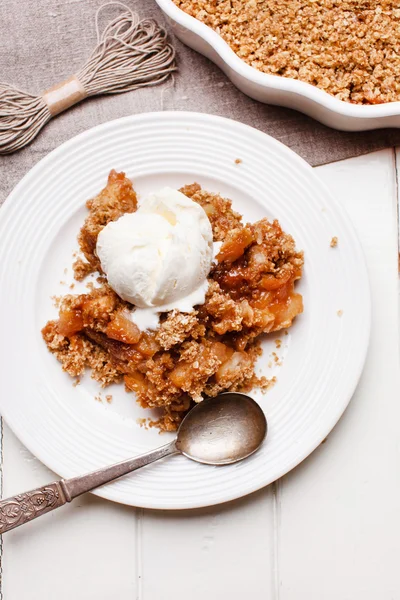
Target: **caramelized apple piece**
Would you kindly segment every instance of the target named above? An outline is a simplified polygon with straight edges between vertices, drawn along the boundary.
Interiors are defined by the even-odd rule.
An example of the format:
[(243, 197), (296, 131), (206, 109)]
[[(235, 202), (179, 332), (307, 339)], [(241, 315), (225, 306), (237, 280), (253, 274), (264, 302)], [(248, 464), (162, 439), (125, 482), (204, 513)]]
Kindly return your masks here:
[(198, 353), (196, 359), (193, 363), (183, 360), (179, 362), (169, 374), (169, 378), (175, 386), (183, 390), (189, 390), (193, 383), (199, 377), (198, 372), (199, 365), (210, 365), (211, 371), (209, 371), (208, 376), (212, 374), (217, 367), (215, 360), (216, 358), (222, 364), (230, 359), (235, 351), (227, 345), (217, 341), (214, 341), (207, 345), (201, 343), (198, 348)]
[(290, 279), (292, 274), (289, 269), (280, 277), (276, 277), (271, 274), (267, 274), (262, 277), (261, 282), (261, 287), (268, 291), (272, 291), (276, 290), (286, 284)]
[(81, 310), (77, 309), (71, 309), (65, 308), (60, 310), (59, 319), (57, 325), (58, 332), (65, 337), (69, 337), (82, 330), (83, 328), (83, 319)]
[(270, 292), (264, 291), (266, 292), (261, 292), (255, 299), (251, 299), (250, 303), (252, 308), (259, 309), (261, 310), (267, 308), (271, 304), (273, 297), (273, 296), (272, 292)]
[(267, 308), (262, 309), (256, 309), (254, 315), (254, 319), (253, 324), (258, 327), (263, 329), (265, 333), (269, 333), (274, 325), (275, 319), (274, 314)]
[(243, 266), (235, 266), (226, 271), (220, 279), (220, 283), (224, 289), (231, 290), (239, 289), (246, 285), (246, 270)]
[(242, 300), (240, 304), (240, 306), (242, 317), (242, 321), (245, 326), (249, 327), (253, 324), (254, 318), (254, 311), (247, 300)]
[(273, 329), (289, 327), (296, 316), (303, 312), (303, 300), (301, 295), (297, 293), (293, 293), (288, 296), (286, 302), (273, 304), (269, 307), (270, 312), (274, 314), (275, 318)]
[(215, 376), (217, 383), (227, 384), (238, 379), (243, 371), (251, 365), (251, 361), (250, 357), (245, 352), (239, 351), (233, 353), (230, 359), (223, 363), (216, 372)]
[(155, 338), (154, 334), (149, 333), (144, 331), (141, 335), (139, 342), (135, 345), (135, 349), (143, 355), (150, 357), (154, 355), (160, 348), (160, 347)]
[(211, 351), (218, 359), (222, 363), (223, 363), (229, 359), (232, 355), (234, 351), (234, 350), (225, 344), (224, 344), (220, 342), (213, 342), (211, 347)]
[(106, 330), (106, 334), (109, 338), (129, 344), (136, 344), (140, 339), (141, 333), (137, 325), (121, 312), (118, 312), (109, 323)]
[(247, 254), (248, 262), (248, 266), (253, 270), (255, 270), (264, 267), (266, 263), (270, 262), (270, 257), (268, 253), (261, 245), (257, 244), (250, 247)]
[(115, 298), (110, 294), (104, 294), (97, 297), (85, 299), (82, 304), (82, 312), (85, 324), (89, 326), (94, 322), (100, 320), (108, 320), (110, 314), (115, 307)]
[(273, 297), (271, 303), (272, 305), (276, 303), (285, 303), (290, 295), (295, 292), (294, 291), (294, 284), (291, 280), (288, 283), (284, 285), (279, 288), (274, 292), (273, 293)]
[(216, 214), (216, 210), (215, 206), (209, 203), (208, 203), (204, 205), (203, 208), (209, 218), (214, 215)]
[(175, 386), (181, 389), (189, 389), (191, 384), (192, 378), (192, 374), (193, 370), (190, 364), (185, 362), (181, 362), (169, 373), (169, 378)]
[[(85, 333), (90, 339), (94, 341), (110, 353), (111, 357), (119, 363), (126, 363), (133, 362), (134, 364), (138, 364), (143, 361), (143, 356), (131, 345), (111, 339), (104, 334), (90, 329), (85, 329)], [(132, 373), (132, 368), (128, 370)]]
[(137, 371), (131, 373), (124, 376), (124, 381), (126, 386), (128, 390), (133, 391), (137, 393), (146, 394), (147, 390), (147, 386), (145, 378), (143, 374)]
[(243, 255), (246, 248), (252, 243), (253, 239), (251, 231), (244, 227), (241, 229), (236, 229), (228, 233), (227, 237), (220, 250), (216, 258), (217, 258), (218, 262), (233, 262)]

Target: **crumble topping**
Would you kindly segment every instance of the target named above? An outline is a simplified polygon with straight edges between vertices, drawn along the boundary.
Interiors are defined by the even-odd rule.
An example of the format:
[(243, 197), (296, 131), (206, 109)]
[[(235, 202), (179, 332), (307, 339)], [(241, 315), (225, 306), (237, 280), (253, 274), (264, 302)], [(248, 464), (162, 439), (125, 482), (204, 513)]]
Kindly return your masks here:
[(314, 85), (341, 100), (361, 104), (376, 104), (400, 100), (400, 4), (390, 0), (174, 0), (175, 4), (184, 11), (212, 28), (224, 39), (238, 56), (251, 66), (263, 72), (303, 81)]
[(76, 259), (74, 267), (76, 280), (88, 273), (99, 272), (100, 288), (88, 283), (86, 294), (69, 294), (59, 299), (59, 316), (57, 320), (49, 321), (42, 330), (44, 341), (68, 374), (78, 379), (88, 367), (93, 378), (105, 387), (112, 383), (123, 382), (127, 391), (134, 391), (141, 407), (161, 409), (162, 417), (148, 424), (164, 430), (175, 430), (188, 410), (205, 396), (215, 396), (222, 391), (249, 391), (256, 386), (265, 391), (275, 383), (275, 378), (257, 377), (254, 371), (256, 359), (262, 354), (258, 339), (261, 334), (289, 328), (295, 316), (303, 311), (302, 296), (294, 291), (294, 284), (302, 275), (303, 253), (296, 250), (293, 238), (282, 230), (278, 222), (263, 219), (253, 224), (243, 224), (241, 216), (232, 210), (230, 200), (204, 190), (196, 183), (184, 187), (180, 190), (203, 207), (211, 222), (214, 240), (223, 242), (208, 278), (209, 285), (204, 304), (187, 314), (174, 310), (162, 315), (159, 327), (154, 331), (140, 331), (128, 315), (135, 308), (120, 298), (111, 288), (102, 274), (95, 252), (97, 235), (106, 224), (127, 212), (135, 212), (137, 203), (132, 184), (123, 173), (110, 172), (107, 185), (97, 197), (87, 202), (89, 214), (77, 238), (85, 260)]
[(96, 271), (101, 272), (100, 262), (95, 253), (97, 238), (100, 231), (108, 222), (116, 220), (124, 213), (130, 213), (135, 211), (137, 207), (137, 197), (135, 192), (129, 179), (125, 177), (125, 173), (118, 173), (113, 170), (109, 174), (107, 186), (94, 198), (87, 201), (86, 205), (89, 211), (89, 216), (87, 217), (78, 237), (80, 248), (86, 259), (86, 262), (78, 257), (73, 266), (75, 278), (79, 281), (83, 279), (89, 274)]

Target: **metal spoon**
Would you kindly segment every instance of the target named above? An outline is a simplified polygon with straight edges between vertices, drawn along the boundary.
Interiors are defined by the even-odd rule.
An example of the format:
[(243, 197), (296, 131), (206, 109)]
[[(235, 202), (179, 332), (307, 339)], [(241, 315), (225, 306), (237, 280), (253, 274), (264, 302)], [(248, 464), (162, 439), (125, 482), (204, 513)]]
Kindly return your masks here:
[(88, 474), (54, 482), (40, 488), (0, 501), (0, 533), (4, 533), (69, 502), (80, 495), (171, 454), (181, 453), (192, 460), (209, 465), (225, 465), (237, 462), (251, 455), (260, 447), (267, 433), (267, 423), (263, 412), (257, 403), (245, 394), (227, 392), (222, 394), (213, 399), (206, 399), (191, 410), (183, 420), (179, 428), (176, 439), (168, 444), (134, 458), (98, 470)]

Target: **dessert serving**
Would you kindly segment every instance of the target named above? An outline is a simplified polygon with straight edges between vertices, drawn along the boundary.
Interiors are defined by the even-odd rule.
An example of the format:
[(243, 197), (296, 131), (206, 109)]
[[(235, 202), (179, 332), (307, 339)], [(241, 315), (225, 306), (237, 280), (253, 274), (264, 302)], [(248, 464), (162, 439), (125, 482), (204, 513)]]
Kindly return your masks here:
[[(126, 477), (98, 489), (98, 494), (113, 501), (154, 509), (188, 509), (229, 501), (261, 488), (287, 473), (318, 447), (343, 413), (355, 389), (368, 348), (370, 316), (370, 291), (364, 254), (349, 217), (314, 170), (287, 147), (259, 131), (235, 121), (203, 113), (164, 111), (135, 115), (98, 126), (67, 142), (33, 167), (8, 198), (0, 213), (0, 282), (6, 293), (1, 294), (3, 391), (0, 397), (1, 414), (23, 444), (53, 471), (67, 478), (141, 454), (160, 445), (157, 426), (148, 431), (146, 425), (161, 418), (160, 427), (174, 428), (189, 407), (219, 386), (224, 390), (237, 385), (258, 402), (270, 425), (268, 440), (252, 458), (237, 467), (206, 468), (177, 456), (160, 467), (142, 469), (140, 476)], [(161, 265), (181, 284), (166, 256), (177, 255), (168, 242), (179, 236), (180, 252), (186, 252), (181, 223), (197, 223), (193, 247), (197, 276), (203, 278), (202, 255), (210, 266), (204, 304), (197, 304), (191, 313), (178, 308), (156, 315), (158, 328), (142, 330), (131, 318), (138, 308), (111, 289), (108, 279), (134, 269), (141, 278), (150, 263), (128, 253), (125, 245), (126, 217), (145, 205), (162, 216), (164, 203), (170, 204), (166, 220), (141, 235), (153, 257), (165, 257)], [(169, 287), (168, 298), (161, 298), (155, 286), (134, 287), (131, 280), (126, 293), (140, 294), (153, 319), (157, 303), (182, 302)], [(256, 387), (247, 392), (247, 386), (269, 384), (253, 377), (254, 373), (278, 380), (264, 396)], [(238, 382), (237, 374), (259, 348), (264, 352)], [(102, 267), (98, 244), (100, 231), (104, 231), (103, 245), (109, 261)], [(209, 229), (192, 202), (202, 208), (212, 228), (212, 246), (209, 250)], [(121, 218), (122, 224), (119, 237), (106, 234), (113, 229)], [(135, 248), (140, 249), (137, 230), (130, 223)], [(21, 339), (27, 356), (21, 374)], [(112, 167), (125, 171), (132, 183), (122, 174), (108, 174)], [(121, 240), (121, 253), (115, 252), (115, 239)], [(71, 266), (75, 260), (75, 275), (83, 280), (74, 281)], [(183, 191), (189, 205), (175, 193)], [(333, 237), (339, 241), (334, 249), (330, 245)], [(274, 350), (283, 367), (274, 362)], [(172, 433), (161, 436), (172, 442)]]
[(261, 72), (307, 82), (327, 92), (338, 99), (358, 104), (381, 104), (400, 100), (400, 4), (391, 0), (299, 0), (172, 0), (176, 5), (189, 15), (206, 24), (220, 35), (237, 55), (247, 63)]
[(282, 230), (278, 222), (264, 219), (252, 224), (243, 224), (241, 216), (232, 209), (230, 200), (204, 190), (196, 183), (184, 187), (179, 191), (167, 188), (146, 197), (139, 203), (131, 181), (122, 173), (111, 171), (106, 187), (94, 198), (86, 202), (89, 213), (78, 236), (82, 256), (74, 262), (75, 279), (82, 280), (89, 274), (97, 274), (97, 285), (90, 284), (87, 293), (66, 295), (59, 300), (59, 318), (47, 323), (41, 332), (47, 345), (69, 375), (79, 378), (87, 368), (91, 368), (93, 378), (103, 386), (118, 382), (123, 382), (127, 390), (135, 392), (140, 406), (162, 409), (156, 423), (161, 429), (174, 430), (193, 403), (226, 390), (249, 390), (254, 386), (268, 387), (271, 382), (255, 374), (255, 363), (261, 352), (259, 341), (262, 334), (288, 328), (303, 309), (302, 296), (294, 291), (295, 282), (302, 274), (303, 254), (296, 249), (294, 239)]

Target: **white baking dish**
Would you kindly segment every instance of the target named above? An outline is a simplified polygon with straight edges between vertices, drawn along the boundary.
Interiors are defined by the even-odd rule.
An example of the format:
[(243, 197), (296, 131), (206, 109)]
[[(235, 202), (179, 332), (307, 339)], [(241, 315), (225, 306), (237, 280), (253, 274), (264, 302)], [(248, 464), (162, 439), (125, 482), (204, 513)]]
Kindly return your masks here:
[(240, 90), (252, 98), (265, 103), (284, 106), (298, 110), (333, 128), (350, 131), (356, 131), (389, 127), (400, 127), (400, 102), (395, 102), (376, 105), (363, 105), (351, 104), (337, 99), (312, 85), (296, 80), (263, 73), (248, 65), (233, 52), (225, 41), (208, 26), (183, 12), (170, 0), (156, 0), (166, 17), (175, 35), (184, 43), (207, 57), (217, 64)]

